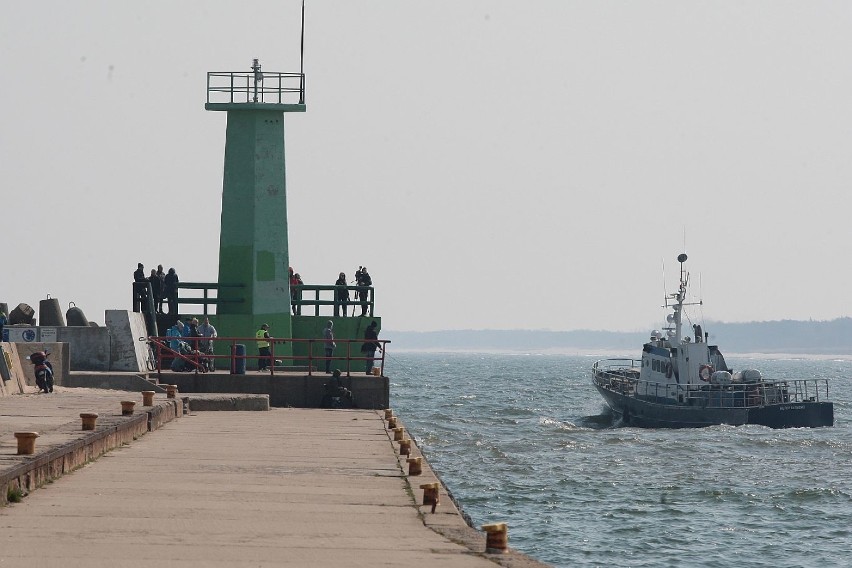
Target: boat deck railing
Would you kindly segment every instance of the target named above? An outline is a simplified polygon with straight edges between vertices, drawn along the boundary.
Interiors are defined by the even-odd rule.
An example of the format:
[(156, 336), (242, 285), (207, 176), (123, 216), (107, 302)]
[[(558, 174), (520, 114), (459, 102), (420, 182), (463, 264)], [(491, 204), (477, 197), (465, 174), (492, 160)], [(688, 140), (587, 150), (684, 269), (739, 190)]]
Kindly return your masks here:
[(777, 404), (829, 401), (828, 379), (794, 379), (753, 383), (733, 383), (725, 385), (661, 383), (638, 380), (641, 361), (629, 359), (597, 361), (593, 366), (595, 381), (599, 386), (627, 396), (653, 403), (682, 406), (724, 408), (746, 408)]

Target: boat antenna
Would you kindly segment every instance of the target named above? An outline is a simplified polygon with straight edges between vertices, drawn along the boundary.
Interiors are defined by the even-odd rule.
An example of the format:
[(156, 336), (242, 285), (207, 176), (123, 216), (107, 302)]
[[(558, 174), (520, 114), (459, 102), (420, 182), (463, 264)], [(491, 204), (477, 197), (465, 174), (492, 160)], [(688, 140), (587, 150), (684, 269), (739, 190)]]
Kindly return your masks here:
[(686, 253), (681, 253), (677, 258), (677, 259), (680, 264), (680, 279), (682, 283), (684, 279), (684, 270), (683, 265), (686, 261), (688, 257), (687, 257)]
[(304, 34), (305, 25), (304, 27), (305, 17), (305, 0), (302, 0), (301, 17), (301, 34), (300, 57), (300, 95), (299, 104), (304, 104), (304, 93), (305, 89), (304, 80), (304, 40), (305, 32)]
[(665, 270), (665, 261), (664, 257), (661, 257), (662, 273), (662, 280), (664, 295), (664, 307), (668, 308), (668, 299), (666, 291)]

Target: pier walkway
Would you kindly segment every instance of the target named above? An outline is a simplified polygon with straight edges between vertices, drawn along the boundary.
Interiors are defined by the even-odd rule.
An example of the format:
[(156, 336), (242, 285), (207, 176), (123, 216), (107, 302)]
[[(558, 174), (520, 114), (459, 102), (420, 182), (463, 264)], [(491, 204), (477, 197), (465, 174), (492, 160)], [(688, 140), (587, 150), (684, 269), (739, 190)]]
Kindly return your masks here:
[[(274, 409), (260, 412), (199, 412), (177, 417), (26, 495), (23, 500), (0, 509), (0, 564), (6, 566), (121, 567), (144, 566), (301, 566), (322, 567), (435, 566), (467, 568), (503, 566), (518, 567), (543, 566), (522, 554), (484, 554), (485, 537), (465, 524), (443, 489), (437, 511), (417, 506), (423, 497), (418, 485), (437, 480), (425, 462), (422, 475), (409, 477), (380, 412), (363, 410)], [(52, 395), (28, 395), (0, 398), (0, 473), (23, 460), (38, 460), (75, 437), (81, 411), (100, 410), (108, 421), (120, 399), (134, 398), (131, 392), (60, 388)], [(13, 431), (41, 429), (35, 456), (17, 456)], [(164, 395), (158, 395), (155, 404), (169, 405)]]

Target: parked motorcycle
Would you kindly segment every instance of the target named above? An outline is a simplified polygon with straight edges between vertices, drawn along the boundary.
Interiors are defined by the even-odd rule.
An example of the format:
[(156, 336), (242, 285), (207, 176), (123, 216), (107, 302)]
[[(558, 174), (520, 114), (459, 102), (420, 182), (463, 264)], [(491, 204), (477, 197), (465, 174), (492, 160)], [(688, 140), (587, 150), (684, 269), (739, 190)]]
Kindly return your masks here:
[(54, 375), (52, 365), (46, 358), (51, 354), (47, 351), (40, 351), (33, 353), (28, 358), (34, 366), (36, 383), (41, 392), (48, 393), (53, 392), (54, 380)]

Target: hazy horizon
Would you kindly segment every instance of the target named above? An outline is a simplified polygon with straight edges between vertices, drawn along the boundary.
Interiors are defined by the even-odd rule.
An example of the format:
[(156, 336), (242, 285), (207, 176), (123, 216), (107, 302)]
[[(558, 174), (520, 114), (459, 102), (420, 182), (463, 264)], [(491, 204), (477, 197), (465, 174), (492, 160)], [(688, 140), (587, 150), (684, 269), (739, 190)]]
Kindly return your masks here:
[[(831, 320), (852, 315), (847, 294), (852, 287), (852, 227), (847, 218), (852, 162), (852, 74), (845, 56), (852, 51), (852, 3), (755, 1), (747, 3), (495, 1), (407, 3), (367, 0), (360, 2), (307, 1), (305, 59), (307, 113), (285, 116), (290, 259), (307, 284), (332, 284), (342, 270), (350, 280), (359, 264), (369, 268), (384, 329), (648, 330), (664, 322), (663, 293), (675, 289), (678, 253), (688, 252), (694, 297), (706, 301), (695, 317), (723, 321)], [(6, 74), (0, 135), (4, 256), (0, 301), (35, 306), (50, 293), (65, 309), (73, 300), (91, 320), (102, 322), (104, 309), (130, 309), (132, 274), (137, 265), (175, 267), (182, 281), (216, 281), (226, 114), (204, 111), (207, 71), (247, 71), (256, 57), (265, 71), (298, 72), (300, 1), (258, 1), (249, 6), (221, 1), (121, 3), (81, 0), (6, 4), (0, 27), (0, 62)]]

